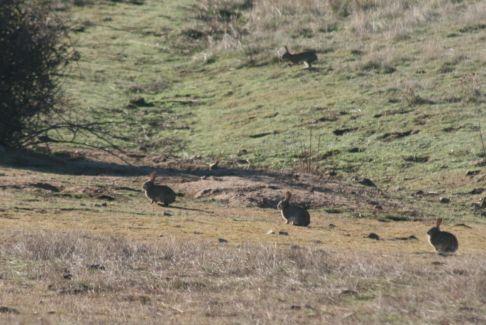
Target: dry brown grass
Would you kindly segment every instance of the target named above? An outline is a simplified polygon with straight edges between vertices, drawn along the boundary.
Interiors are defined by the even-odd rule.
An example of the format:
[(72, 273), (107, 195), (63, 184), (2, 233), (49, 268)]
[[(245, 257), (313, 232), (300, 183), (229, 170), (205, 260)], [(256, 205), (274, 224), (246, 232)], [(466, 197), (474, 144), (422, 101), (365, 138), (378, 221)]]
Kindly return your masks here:
[[(0, 312), (0, 323), (197, 323), (201, 324), (244, 323), (316, 323), (465, 323), (484, 322), (486, 291), (485, 225), (471, 220), (447, 221), (443, 228), (456, 234), (461, 242), (458, 255), (446, 258), (435, 255), (424, 237), (432, 221), (382, 221), (311, 209), (312, 222), (310, 229), (284, 225), (277, 210), (235, 207), (186, 196), (178, 199), (176, 206), (168, 209), (150, 206), (139, 189), (144, 177), (54, 174), (1, 167), (0, 172), (0, 305), (17, 310), (19, 314)], [(83, 194), (82, 188), (102, 188), (110, 190), (114, 202)], [(63, 189), (56, 193), (26, 184), (48, 183)], [(378, 233), (383, 240), (376, 241), (365, 237), (371, 232)], [(174, 182), (177, 178), (163, 178), (176, 188), (182, 185)], [(416, 240), (395, 240), (411, 235), (417, 236)], [(465, 221), (470, 228), (453, 224)], [(267, 235), (269, 228), (276, 234)], [(288, 235), (277, 235), (281, 230)], [(218, 238), (228, 241), (220, 244)]]
[(444, 22), (452, 25), (467, 24), (473, 21), (484, 21), (486, 9), (484, 2), (476, 1), (435, 0), (431, 1), (397, 0), (329, 0), (325, 1), (309, 0), (302, 1), (282, 0), (245, 1), (241, 0), (206, 0), (200, 2), (197, 9), (205, 24), (198, 26), (208, 34), (210, 48), (214, 52), (251, 47), (254, 52), (261, 53), (260, 59), (273, 53), (284, 45), (291, 45), (297, 49), (310, 48), (325, 52), (333, 42), (328, 33), (336, 31), (346, 34), (350, 46), (362, 41), (373, 45), (373, 40), (381, 41), (385, 38), (391, 42), (406, 38), (419, 27), (435, 22)]
[[(206, 241), (183, 241), (173, 237), (156, 240), (149, 244), (120, 238), (99, 236), (84, 232), (40, 231), (1, 233), (2, 243), (0, 249), (1, 303), (18, 309), (19, 315), (0, 315), (0, 319), (15, 322), (47, 320), (53, 322), (113, 323), (142, 321), (150, 323), (167, 322), (234, 323), (315, 323), (330, 322), (335, 323), (378, 322), (401, 323), (465, 323), (484, 322), (486, 295), (486, 256), (463, 254), (455, 257), (443, 258), (427, 255), (368, 253), (292, 245), (281, 247), (273, 245), (252, 243), (228, 246)], [(91, 264), (101, 264), (104, 269), (89, 269)], [(72, 275), (72, 279), (63, 279), (66, 269)]]

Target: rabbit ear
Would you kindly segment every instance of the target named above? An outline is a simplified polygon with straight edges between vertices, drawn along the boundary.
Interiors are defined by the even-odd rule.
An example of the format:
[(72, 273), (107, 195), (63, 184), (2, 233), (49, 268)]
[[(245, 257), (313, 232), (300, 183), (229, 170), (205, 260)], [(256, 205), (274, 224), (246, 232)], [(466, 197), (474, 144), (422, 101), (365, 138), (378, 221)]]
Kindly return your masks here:
[(289, 52), (288, 47), (286, 46), (284, 46), (285, 49), (288, 54)]
[(442, 218), (438, 218), (436, 222), (436, 227), (439, 228), (442, 222)]
[(154, 181), (156, 177), (157, 176), (155, 171), (153, 172), (149, 175), (149, 179), (150, 181)]
[(291, 196), (291, 194), (288, 190), (285, 194), (285, 198), (286, 200), (290, 200)]

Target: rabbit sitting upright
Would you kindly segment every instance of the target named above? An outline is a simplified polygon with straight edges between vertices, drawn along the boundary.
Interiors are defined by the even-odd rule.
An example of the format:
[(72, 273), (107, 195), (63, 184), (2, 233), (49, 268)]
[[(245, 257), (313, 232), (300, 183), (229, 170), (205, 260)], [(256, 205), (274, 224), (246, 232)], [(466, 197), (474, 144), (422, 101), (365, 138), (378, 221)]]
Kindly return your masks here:
[(160, 203), (165, 206), (168, 206), (175, 201), (176, 194), (170, 187), (163, 185), (156, 185), (154, 182), (156, 177), (156, 173), (152, 172), (149, 177), (149, 180), (144, 183), (142, 187), (144, 191), (147, 198), (153, 203)]
[(445, 254), (454, 253), (458, 248), (458, 241), (455, 235), (451, 233), (442, 231), (440, 229), (440, 225), (442, 222), (442, 218), (438, 218), (436, 222), (436, 226), (431, 228), (427, 233), (429, 242), (435, 249), (439, 254)]
[(281, 211), (282, 218), (285, 220), (285, 223), (290, 224), (297, 226), (308, 226), (310, 223), (310, 216), (307, 210), (303, 208), (290, 204), (291, 193), (286, 191), (284, 199), (277, 203), (277, 209)]

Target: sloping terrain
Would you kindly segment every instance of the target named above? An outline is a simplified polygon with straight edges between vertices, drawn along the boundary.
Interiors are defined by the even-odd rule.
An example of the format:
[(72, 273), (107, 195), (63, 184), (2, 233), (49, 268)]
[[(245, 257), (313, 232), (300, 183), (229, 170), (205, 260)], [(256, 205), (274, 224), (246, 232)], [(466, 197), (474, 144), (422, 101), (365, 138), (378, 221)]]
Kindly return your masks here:
[[(244, 1), (212, 1), (195, 2), (189, 1), (146, 1), (142, 4), (104, 2), (73, 7), (73, 41), (80, 58), (72, 67), (65, 80), (74, 115), (82, 120), (111, 122), (107, 127), (115, 143), (128, 152), (130, 162), (138, 159), (150, 165), (170, 160), (220, 160), (224, 166), (249, 168), (293, 169), (335, 174), (342, 179), (369, 178), (380, 188), (403, 197), (416, 192), (430, 192), (449, 197), (483, 188), (484, 178), (473, 175), (484, 168), (481, 125), (486, 125), (482, 89), (485, 71), (484, 40), (486, 36), (484, 2), (476, 1), (392, 2), (370, 1), (368, 6), (339, 8), (325, 4), (316, 12), (313, 1), (298, 5), (287, 1), (263, 1), (252, 7), (241, 5)], [(320, 57), (315, 69), (309, 71), (298, 65), (289, 67), (277, 58), (284, 43), (296, 51), (303, 48), (314, 48)], [(479, 200), (476, 196), (459, 195), (451, 200), (451, 207), (440, 211), (446, 217), (467, 217), (472, 215), (471, 205)], [(306, 20), (311, 31), (303, 31), (299, 19)], [(100, 139), (83, 139), (96, 145)], [(226, 14), (233, 18), (228, 21), (221, 17)]]
[[(69, 100), (66, 115), (78, 121), (103, 122), (107, 139), (123, 150), (115, 156), (64, 144), (50, 143), (47, 155), (30, 151), (0, 153), (0, 323), (201, 323), (205, 324), (306, 323), (469, 324), (486, 322), (486, 198), (486, 174), (481, 135), (485, 124), (483, 84), (485, 76), (486, 2), (473, 0), (394, 1), (186, 0), (93, 1), (85, 0), (61, 2), (57, 10), (67, 13), (67, 3), (72, 3), (72, 42), (79, 58), (62, 77)], [(443, 229), (457, 234), (460, 245), (456, 256), (437, 256), (425, 236), (437, 217), (444, 217)], [(158, 173), (157, 183), (170, 185), (180, 195), (170, 208), (149, 204), (140, 187), (152, 170)], [(307, 228), (285, 225), (275, 206), (286, 191), (292, 191), (294, 203), (309, 208), (312, 224)], [(288, 65), (278, 58), (285, 44), (293, 51), (315, 49), (319, 58), (313, 69)], [(98, 137), (77, 138), (91, 145), (107, 145)], [(64, 134), (51, 133), (53, 140)]]

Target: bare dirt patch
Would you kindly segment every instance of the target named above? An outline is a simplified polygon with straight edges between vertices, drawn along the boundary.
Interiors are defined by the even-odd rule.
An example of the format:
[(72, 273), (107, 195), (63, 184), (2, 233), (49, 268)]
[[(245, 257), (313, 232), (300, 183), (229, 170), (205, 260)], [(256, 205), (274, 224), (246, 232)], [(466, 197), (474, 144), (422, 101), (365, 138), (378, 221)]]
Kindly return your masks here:
[(202, 177), (196, 180), (188, 181), (174, 185), (179, 191), (195, 198), (203, 198), (216, 200), (232, 206), (241, 206), (265, 208), (275, 208), (279, 200), (283, 199), (283, 193), (288, 190), (292, 192), (292, 199), (297, 204), (309, 208), (330, 208), (346, 210), (373, 210), (378, 209), (388, 211), (396, 211), (403, 208), (399, 203), (390, 198), (379, 189), (366, 187), (361, 185), (347, 183), (346, 181), (336, 178), (297, 173), (269, 173), (254, 171), (243, 170), (239, 172), (235, 170), (235, 175), (225, 176), (212, 175)]
[[(146, 176), (152, 171), (156, 171), (158, 175), (157, 182), (170, 185), (178, 192), (196, 199), (214, 200), (233, 207), (246, 207), (275, 208), (285, 191), (291, 191), (294, 204), (313, 209), (324, 208), (335, 213), (357, 211), (368, 213), (391, 213), (395, 214), (420, 215), (415, 207), (407, 206), (402, 202), (392, 198), (379, 187), (366, 186), (358, 181), (337, 176), (308, 174), (288, 171), (282, 172), (263, 170), (234, 168), (231, 162), (222, 162), (216, 170), (209, 170), (207, 163), (196, 159), (186, 160), (166, 159), (162, 162), (154, 163), (154, 157), (144, 157), (133, 165), (116, 163), (113, 158), (87, 151), (83, 153), (84, 159), (76, 161), (61, 161), (65, 167), (59, 168), (60, 157), (51, 162), (47, 157), (39, 157), (34, 167), (26, 168), (57, 174), (83, 176), (89, 179), (107, 178), (104, 186), (90, 184), (84, 187), (79, 184), (61, 184), (56, 180), (45, 178), (39, 179), (31, 174), (3, 177), (0, 187), (7, 188), (21, 188), (30, 187), (51, 193), (54, 188), (60, 191), (59, 195), (72, 195), (113, 201), (120, 195), (128, 194), (123, 189), (141, 193), (140, 187)], [(123, 179), (130, 181), (129, 188)], [(16, 163), (11, 167), (19, 167)]]

